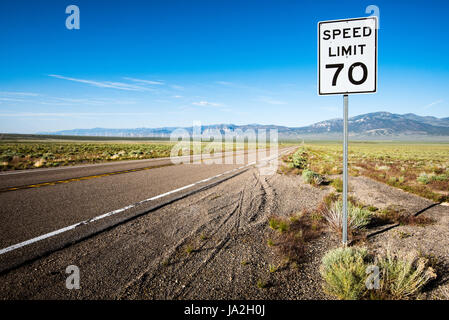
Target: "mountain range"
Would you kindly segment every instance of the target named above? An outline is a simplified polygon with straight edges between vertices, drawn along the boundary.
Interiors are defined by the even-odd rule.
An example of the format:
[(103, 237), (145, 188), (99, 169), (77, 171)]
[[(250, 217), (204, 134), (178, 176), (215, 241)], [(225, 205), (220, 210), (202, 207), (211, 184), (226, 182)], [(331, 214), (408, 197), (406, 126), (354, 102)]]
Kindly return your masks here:
[[(443, 118), (438, 118), (430, 116), (419, 116), (413, 113), (403, 114), (397, 114), (386, 112), (376, 112), (359, 115), (349, 118), (349, 135), (354, 138), (368, 139), (413, 138), (449, 137), (449, 117)], [(202, 126), (202, 133), (209, 133), (218, 130), (223, 134), (227, 132), (233, 132), (240, 129), (244, 132), (249, 129), (255, 130), (256, 134), (258, 129), (277, 129), (280, 139), (316, 138), (321, 139), (331, 139), (341, 137), (343, 129), (343, 119), (330, 119), (302, 127), (291, 127), (272, 125), (249, 124), (245, 125), (223, 124), (210, 125)], [(174, 127), (163, 127), (161, 128), (109, 129), (105, 128), (79, 129), (68, 130), (53, 132), (42, 132), (38, 134), (57, 135), (84, 136), (123, 137), (169, 137), (173, 131), (180, 128)], [(192, 133), (192, 127), (183, 127), (184, 132)]]

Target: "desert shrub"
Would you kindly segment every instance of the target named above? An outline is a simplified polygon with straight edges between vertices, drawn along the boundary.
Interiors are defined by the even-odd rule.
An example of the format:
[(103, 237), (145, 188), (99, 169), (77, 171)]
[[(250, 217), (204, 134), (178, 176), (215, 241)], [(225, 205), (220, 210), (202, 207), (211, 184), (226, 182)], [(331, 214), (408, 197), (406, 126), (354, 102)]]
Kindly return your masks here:
[(339, 195), (334, 193), (335, 192), (332, 192), (328, 194), (324, 197), (322, 204), (324, 207), (319, 211), (322, 212), (332, 205), (332, 203), (337, 202), (340, 197)]
[(398, 209), (394, 207), (387, 207), (386, 209), (380, 210), (375, 213), (375, 219), (374, 219), (377, 224), (389, 224), (396, 223), (402, 225), (413, 225), (424, 226), (429, 225), (435, 222), (435, 220), (429, 217), (422, 215), (418, 215), (410, 214), (402, 210)]
[[(370, 222), (373, 215), (371, 211), (363, 208), (352, 203), (348, 200), (348, 231), (353, 232), (365, 228)], [(340, 233), (342, 229), (343, 213), (343, 203), (340, 199), (331, 205), (328, 209), (323, 212), (323, 215), (330, 228)]]
[(292, 158), (292, 162), (295, 167), (301, 169), (305, 168), (307, 164), (307, 152), (305, 148), (304, 147), (300, 147), (293, 155)]
[(448, 181), (449, 179), (449, 175), (443, 174), (438, 175), (434, 176), (432, 180), (435, 181)]
[(362, 297), (366, 289), (365, 281), (366, 279), (366, 261), (369, 257), (367, 249), (354, 247), (345, 247), (343, 248), (338, 248), (330, 251), (323, 257), (320, 272), (325, 282), (324, 287), (324, 291), (328, 294), (343, 300), (356, 300)]
[(380, 291), (381, 296), (391, 299), (407, 299), (417, 295), (419, 292), (428, 282), (436, 277), (434, 269), (428, 266), (429, 262), (427, 258), (419, 256), (415, 252), (411, 252), (405, 255), (401, 255), (387, 251), (387, 253), (379, 258), (377, 263), (381, 272)]
[(281, 233), (282, 233), (288, 230), (289, 226), (288, 222), (278, 217), (272, 216), (274, 217), (270, 217), (269, 222), (269, 224), (270, 228)]
[(418, 176), (417, 181), (423, 184), (427, 184), (430, 183), (431, 179), (426, 173), (422, 173)]
[(12, 160), (13, 159), (13, 155), (12, 155), (8, 153), (6, 154), (1, 154), (0, 157), (0, 161), (3, 162), (8, 162)]
[[(429, 259), (419, 255), (415, 252), (410, 252), (405, 255), (388, 251), (375, 257), (369, 254), (365, 248), (349, 247), (339, 248), (330, 251), (323, 257), (320, 272), (325, 281), (324, 288), (325, 292), (339, 299), (349, 300), (360, 299), (408, 299), (416, 297), (431, 280), (436, 278), (436, 274), (433, 268), (429, 266)], [(371, 290), (367, 288), (366, 283), (369, 272), (367, 274), (368, 266), (379, 266), (379, 287)]]
[(331, 185), (332, 186), (336, 189), (337, 192), (342, 192), (343, 190), (343, 183), (342, 179), (337, 178), (337, 179), (332, 180)]
[(323, 176), (308, 169), (304, 169), (302, 173), (302, 177), (306, 183), (312, 184), (315, 185), (319, 185), (324, 182), (324, 180)]
[[(306, 212), (303, 212), (287, 218), (273, 217), (270, 218), (270, 227), (273, 229), (278, 231), (278, 233), (274, 235), (276, 239), (276, 250), (284, 257), (288, 258), (289, 261), (294, 262), (299, 262), (304, 255), (306, 248), (306, 243), (317, 237), (321, 234), (322, 226), (321, 219), (317, 218), (315, 214)], [(272, 245), (274, 242), (270, 239)]]
[(49, 152), (48, 152), (44, 154), (43, 155), (43, 159), (47, 160), (52, 159), (56, 158), (55, 157), (53, 153)]
[(388, 182), (391, 184), (395, 184), (397, 182), (397, 178), (393, 176), (391, 176), (390, 178), (389, 176)]

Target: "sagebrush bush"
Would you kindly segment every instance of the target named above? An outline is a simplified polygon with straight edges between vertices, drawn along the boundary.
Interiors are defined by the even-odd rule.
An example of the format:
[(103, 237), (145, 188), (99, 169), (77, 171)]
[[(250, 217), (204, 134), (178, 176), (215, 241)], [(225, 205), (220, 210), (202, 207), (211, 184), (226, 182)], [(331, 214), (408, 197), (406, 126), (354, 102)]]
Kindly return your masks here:
[(297, 168), (302, 169), (306, 167), (307, 163), (307, 152), (305, 148), (303, 147), (301, 147), (293, 154), (292, 159), (293, 165)]
[[(376, 257), (369, 254), (366, 248), (352, 247), (336, 248), (330, 251), (323, 257), (320, 272), (325, 282), (324, 289), (326, 293), (339, 299), (349, 300), (362, 299), (408, 299), (416, 297), (427, 283), (436, 277), (436, 273), (429, 265), (429, 260), (415, 252), (410, 252), (406, 254), (394, 253), (389, 251)], [(368, 268), (373, 265), (379, 267), (379, 287), (374, 289), (367, 289), (366, 282), (371, 272), (367, 272)]]
[(319, 185), (324, 182), (324, 180), (323, 176), (308, 169), (304, 169), (302, 173), (302, 177), (306, 183), (312, 184), (315, 185)]
[(348, 247), (338, 248), (330, 251), (323, 257), (320, 272), (325, 282), (324, 287), (324, 291), (328, 294), (343, 300), (356, 300), (362, 297), (366, 289), (365, 281), (366, 277), (366, 261), (369, 257), (368, 252), (366, 248)]
[(337, 179), (332, 180), (331, 185), (332, 186), (334, 187), (337, 192), (342, 192), (343, 190), (343, 183), (342, 179), (337, 178)]
[(417, 177), (417, 181), (423, 184), (428, 184), (433, 181), (448, 181), (449, 177), (445, 174), (441, 174), (437, 175), (433, 174), (422, 173)]
[(423, 184), (428, 184), (431, 180), (429, 176), (425, 173), (422, 173), (418, 176), (417, 181)]
[[(348, 201), (348, 231), (352, 232), (358, 230), (365, 228), (370, 222), (374, 214), (369, 210), (355, 205)], [(327, 210), (324, 210), (323, 215), (330, 228), (340, 233), (342, 229), (343, 215), (343, 203), (340, 199), (331, 205)]]
[(387, 251), (387, 253), (379, 258), (377, 263), (380, 269), (381, 275), (381, 295), (393, 299), (407, 299), (418, 294), (425, 284), (436, 277), (435, 271), (430, 267), (428, 267), (428, 259), (420, 256), (414, 252), (410, 252), (405, 255), (401, 255)]

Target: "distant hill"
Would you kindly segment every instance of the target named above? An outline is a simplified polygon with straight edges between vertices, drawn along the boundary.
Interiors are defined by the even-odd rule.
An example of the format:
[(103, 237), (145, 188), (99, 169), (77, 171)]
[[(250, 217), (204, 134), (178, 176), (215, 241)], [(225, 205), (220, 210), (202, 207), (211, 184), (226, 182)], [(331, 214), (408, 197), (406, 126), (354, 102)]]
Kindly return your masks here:
[[(428, 116), (419, 116), (411, 113), (402, 115), (385, 112), (376, 112), (356, 116), (349, 119), (349, 133), (352, 137), (359, 138), (412, 138), (419, 137), (423, 138), (442, 137), (449, 137), (449, 117), (445, 118), (439, 118)], [(240, 129), (244, 132), (249, 129), (253, 129), (257, 133), (257, 129), (277, 129), (279, 134), (279, 139), (318, 138), (327, 138), (331, 139), (341, 136), (343, 128), (343, 119), (330, 119), (313, 124), (309, 126), (301, 127), (287, 127), (283, 126), (251, 124), (245, 125), (224, 124), (208, 125), (202, 127), (202, 132), (212, 132), (218, 130), (223, 134), (227, 132), (233, 132)], [(38, 134), (55, 135), (113, 137), (168, 137), (177, 127), (163, 127), (161, 128), (108, 129), (104, 128), (80, 129), (67, 130), (55, 132), (43, 132)], [(180, 128), (186, 130), (190, 135), (192, 132), (192, 127)]]

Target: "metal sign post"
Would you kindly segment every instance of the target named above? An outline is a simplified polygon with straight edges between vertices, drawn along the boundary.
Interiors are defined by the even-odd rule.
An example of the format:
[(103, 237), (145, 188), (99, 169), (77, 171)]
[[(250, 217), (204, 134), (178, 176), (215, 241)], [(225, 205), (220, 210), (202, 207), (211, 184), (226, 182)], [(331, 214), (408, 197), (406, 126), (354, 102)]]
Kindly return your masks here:
[(347, 203), (348, 183), (348, 96), (347, 94), (343, 96), (344, 100), (343, 114), (344, 122), (344, 126), (343, 149), (343, 191), (342, 226), (342, 239), (343, 245), (347, 245), (348, 239), (347, 227), (348, 213)]
[(348, 94), (373, 93), (377, 92), (377, 34), (378, 24), (377, 17), (358, 18), (318, 22), (318, 95), (328, 95), (343, 94), (344, 101), (343, 116), (344, 125), (343, 150), (343, 196), (342, 219), (342, 241), (345, 246), (348, 242), (348, 126)]

